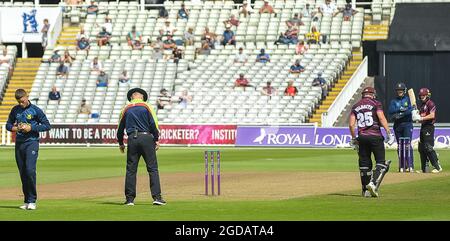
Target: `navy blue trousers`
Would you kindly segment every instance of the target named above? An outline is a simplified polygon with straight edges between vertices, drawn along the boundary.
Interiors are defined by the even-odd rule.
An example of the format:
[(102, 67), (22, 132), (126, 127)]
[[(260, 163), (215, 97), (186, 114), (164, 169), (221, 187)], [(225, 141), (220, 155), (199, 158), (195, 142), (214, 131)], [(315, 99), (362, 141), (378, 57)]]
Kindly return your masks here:
[[(415, 168), (414, 167), (414, 158), (413, 154), (414, 152), (412, 146), (412, 145), (413, 123), (407, 122), (403, 122), (405, 123), (395, 124), (394, 125), (394, 130), (397, 143), (400, 143), (399, 140), (400, 137), (408, 137), (410, 138), (410, 142), (408, 163), (409, 167)], [(406, 168), (402, 165), (401, 166), (402, 168)]]
[(24, 196), (24, 203), (35, 203), (37, 199), (36, 182), (36, 166), (38, 155), (39, 145), (39, 141), (29, 141), (22, 143), (16, 143), (15, 148), (15, 153), (16, 161), (21, 179), (22, 184), (22, 188)]

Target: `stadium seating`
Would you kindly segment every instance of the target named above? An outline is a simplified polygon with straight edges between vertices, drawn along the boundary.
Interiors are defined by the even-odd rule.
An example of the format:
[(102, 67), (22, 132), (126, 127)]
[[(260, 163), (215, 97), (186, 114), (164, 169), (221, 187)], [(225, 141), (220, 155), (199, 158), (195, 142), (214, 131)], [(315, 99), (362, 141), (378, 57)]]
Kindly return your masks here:
[[(0, 45), (0, 54), (2, 54), (3, 49), (6, 47), (7, 51), (7, 55), (9, 56), (10, 60), (10, 66), (14, 66), (15, 60), (16, 60), (17, 48), (16, 46), (5, 46)], [(8, 68), (4, 66), (0, 66), (0, 93), (4, 93), (3, 92), (6, 87), (8, 74), (9, 70)], [(1, 102), (1, 97), (0, 100)]]
[[(360, 47), (364, 14), (362, 10), (349, 21), (343, 21), (342, 13), (333, 18), (325, 16), (316, 22), (303, 18), (305, 25), (300, 27), (300, 40), (313, 24), (320, 32), (329, 36), (330, 44), (312, 45), (305, 56), (295, 56), (295, 45), (274, 45), (279, 33), (287, 29), (285, 22), (304, 7), (304, 2), (289, 0), (272, 2), (277, 14), (253, 14), (246, 18), (238, 17), (242, 24), (232, 30), (236, 32), (237, 46), (218, 46), (207, 56), (195, 56), (195, 48), (199, 47), (201, 34), (206, 26), (220, 36), (224, 29), (223, 21), (229, 18), (232, 13), (238, 16), (237, 8), (232, 1), (218, 2), (207, 1), (199, 5), (186, 4), (191, 12), (189, 20), (176, 20), (176, 14), (181, 5), (180, 1), (166, 1), (165, 6), (169, 13), (169, 20), (176, 29), (175, 39), (180, 38), (189, 27), (193, 27), (196, 40), (195, 45), (184, 48), (185, 55), (178, 65), (171, 60), (157, 62), (151, 59), (152, 49), (146, 45), (142, 51), (132, 50), (127, 46), (125, 37), (133, 25), (147, 38), (155, 40), (166, 19), (157, 19), (158, 10), (140, 11), (137, 4), (130, 4), (110, 2), (100, 2), (100, 9), (108, 10), (113, 23), (112, 46), (97, 47), (94, 40), (88, 56), (85, 51), (76, 51), (74, 46), (68, 49), (76, 59), (70, 69), (68, 79), (56, 79), (56, 64), (42, 63), (31, 92), (31, 98), (39, 98), (38, 105), (45, 109), (51, 122), (73, 122), (82, 123), (94, 121), (87, 116), (75, 113), (83, 97), (93, 106), (93, 111), (100, 114), (99, 123), (116, 122), (121, 109), (126, 102), (126, 90), (137, 85), (150, 93), (150, 103), (155, 106), (156, 98), (162, 88), (174, 91), (172, 96), (177, 96), (181, 90), (187, 90), (193, 99), (186, 109), (180, 109), (176, 104), (157, 113), (162, 123), (269, 123), (298, 124), (306, 121), (320, 101), (321, 91), (320, 87), (312, 87), (311, 83), (319, 71), (323, 72), (327, 81), (332, 85), (341, 74), (351, 56), (351, 49)], [(110, 85), (106, 88), (95, 87), (96, 75), (89, 72), (89, 63), (96, 56), (103, 61), (105, 70), (110, 75)], [(93, 39), (106, 15), (87, 15), (84, 27), (87, 34)], [(241, 88), (232, 89), (233, 84), (239, 73), (244, 73), (251, 83), (257, 85), (257, 90), (249, 88), (244, 92)], [(279, 96), (268, 99), (259, 92), (267, 81), (271, 81), (278, 91)], [(293, 98), (282, 96), (288, 80), (293, 80), (299, 89), (299, 95)], [(297, 58), (301, 58), (301, 64), (306, 67), (306, 71), (298, 76), (289, 75), (289, 68)], [(47, 102), (48, 93), (54, 84), (61, 91), (62, 99), (60, 103)], [(246, 64), (234, 64), (232, 59), (242, 45), (250, 61)], [(132, 82), (129, 87), (117, 86), (119, 74), (124, 69), (128, 70)], [(257, 54), (261, 48), (265, 48), (272, 61), (266, 64), (254, 63)], [(49, 58), (53, 50), (49, 48), (45, 53), (44, 60)], [(256, 1), (254, 11), (262, 5), (263, 1)], [(345, 0), (338, 0), (338, 6), (344, 6)], [(324, 1), (317, 0), (315, 6), (321, 5)]]

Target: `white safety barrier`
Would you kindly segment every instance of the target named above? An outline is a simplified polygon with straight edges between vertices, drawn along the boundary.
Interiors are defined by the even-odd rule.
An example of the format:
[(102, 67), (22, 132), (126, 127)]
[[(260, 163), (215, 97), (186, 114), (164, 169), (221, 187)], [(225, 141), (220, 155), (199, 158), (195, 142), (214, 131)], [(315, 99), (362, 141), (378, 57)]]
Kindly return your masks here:
[(354, 73), (350, 79), (336, 98), (327, 111), (322, 114), (321, 119), (322, 127), (332, 127), (337, 120), (339, 116), (353, 96), (368, 75), (368, 62), (367, 57), (365, 57)]
[(5, 124), (1, 124), (0, 126), (1, 130), (0, 139), (0, 144), (2, 145), (6, 145), (6, 137), (7, 133), (6, 130), (6, 126)]

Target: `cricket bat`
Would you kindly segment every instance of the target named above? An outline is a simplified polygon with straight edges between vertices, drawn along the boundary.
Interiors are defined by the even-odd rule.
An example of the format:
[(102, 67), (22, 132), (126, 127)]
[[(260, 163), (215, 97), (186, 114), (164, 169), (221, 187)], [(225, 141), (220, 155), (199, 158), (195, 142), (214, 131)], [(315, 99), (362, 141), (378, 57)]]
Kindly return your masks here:
[(417, 107), (415, 94), (413, 89), (412, 88), (408, 90), (408, 96), (409, 96), (412, 107), (413, 107), (412, 116), (413, 121), (419, 121), (420, 119), (419, 111), (418, 111)]
[(417, 110), (416, 99), (415, 94), (413, 89), (412, 88), (408, 90), (408, 95), (410, 99), (411, 104), (415, 110), (416, 108)]

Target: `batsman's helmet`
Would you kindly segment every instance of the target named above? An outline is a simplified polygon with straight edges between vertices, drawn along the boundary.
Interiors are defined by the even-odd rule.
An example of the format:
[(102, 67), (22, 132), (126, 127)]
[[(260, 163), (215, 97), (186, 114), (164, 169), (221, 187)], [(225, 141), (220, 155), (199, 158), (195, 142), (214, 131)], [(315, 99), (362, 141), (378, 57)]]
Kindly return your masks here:
[(427, 88), (421, 88), (419, 91), (419, 96), (425, 96), (430, 97), (431, 94), (429, 89)]
[(406, 85), (403, 83), (397, 83), (395, 86), (395, 90), (403, 90), (406, 94), (407, 89)]
[(376, 90), (372, 87), (365, 87), (363, 91), (362, 92), (363, 97), (364, 95), (371, 94), (375, 96), (376, 94)]

